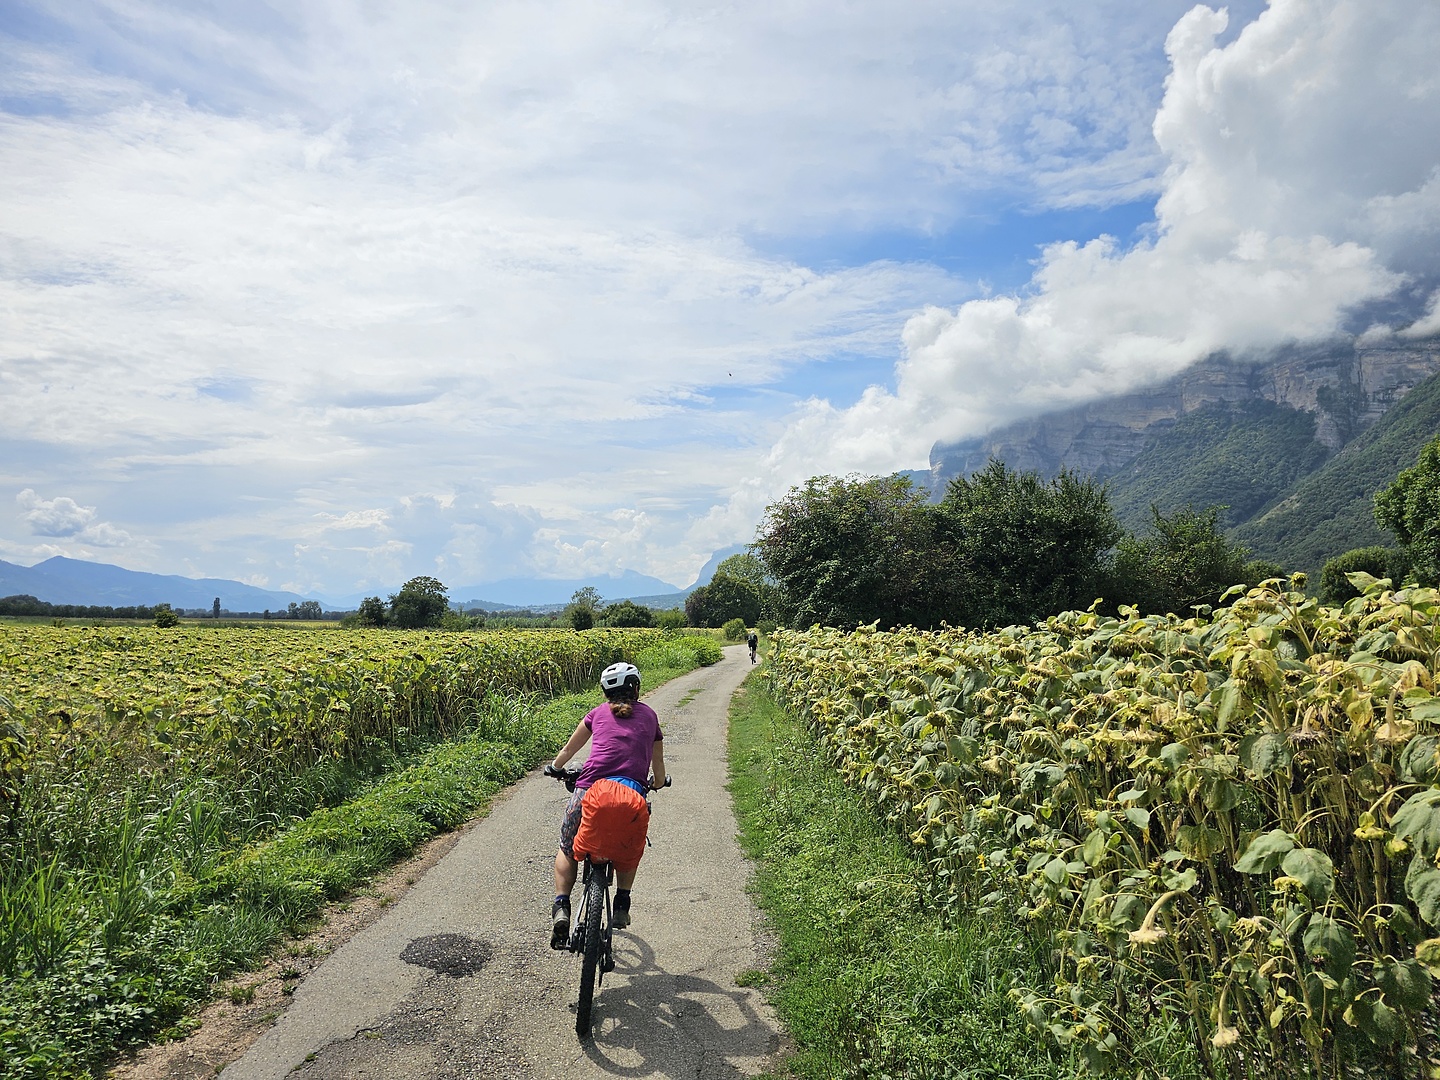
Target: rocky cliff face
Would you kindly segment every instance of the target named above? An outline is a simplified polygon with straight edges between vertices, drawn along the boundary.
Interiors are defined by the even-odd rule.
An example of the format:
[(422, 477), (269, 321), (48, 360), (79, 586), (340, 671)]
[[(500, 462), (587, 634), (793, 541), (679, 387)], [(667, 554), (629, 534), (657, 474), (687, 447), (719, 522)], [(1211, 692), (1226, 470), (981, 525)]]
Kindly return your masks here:
[(1137, 456), (1151, 438), (1162, 433), (1182, 415), (1207, 405), (1263, 399), (1315, 414), (1317, 440), (1336, 450), (1374, 423), (1409, 390), (1440, 369), (1440, 338), (1401, 342), (1391, 338), (1375, 344), (1346, 336), (1317, 345), (1282, 349), (1260, 360), (1242, 360), (1223, 353), (1206, 358), (1163, 384), (1008, 425), (982, 437), (931, 448), (931, 488), (939, 493), (952, 477), (972, 474), (996, 457), (1014, 469), (1039, 471), (1047, 479), (1063, 468), (1104, 478), (1114, 474)]

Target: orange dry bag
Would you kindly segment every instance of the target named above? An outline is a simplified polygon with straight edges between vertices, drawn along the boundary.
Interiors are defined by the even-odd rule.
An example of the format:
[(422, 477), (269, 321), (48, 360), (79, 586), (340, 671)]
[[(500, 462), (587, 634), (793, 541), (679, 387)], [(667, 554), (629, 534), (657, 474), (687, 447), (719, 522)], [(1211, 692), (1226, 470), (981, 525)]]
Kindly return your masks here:
[(583, 860), (588, 856), (596, 861), (608, 861), (619, 871), (629, 872), (637, 869), (644, 852), (650, 812), (644, 797), (627, 785), (611, 779), (601, 779), (590, 787), (583, 798), (581, 824), (574, 840), (573, 849), (575, 860)]

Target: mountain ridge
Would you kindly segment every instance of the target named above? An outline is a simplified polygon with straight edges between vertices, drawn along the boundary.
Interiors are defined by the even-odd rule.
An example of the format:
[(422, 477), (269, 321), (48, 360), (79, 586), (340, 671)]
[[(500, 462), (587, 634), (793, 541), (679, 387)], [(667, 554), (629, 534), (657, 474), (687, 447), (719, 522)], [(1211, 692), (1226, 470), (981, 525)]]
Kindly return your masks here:
[(55, 556), (29, 567), (0, 561), (0, 595), (31, 595), (48, 603), (122, 607), (169, 603), (176, 608), (210, 608), (218, 596), (224, 609), (234, 611), (287, 610), (289, 603), (314, 598), (291, 592), (267, 590), (228, 579), (187, 577), (135, 571), (109, 564)]
[(1413, 462), (1423, 444), (1440, 431), (1440, 336), (1413, 341), (1390, 338), (1379, 342), (1344, 336), (1307, 346), (1291, 346), (1257, 359), (1216, 354), (1157, 385), (1005, 425), (980, 438), (933, 446), (929, 479), (932, 497), (939, 497), (952, 477), (973, 473), (995, 457), (1015, 469), (1037, 471), (1049, 479), (1063, 468), (1104, 480), (1121, 525), (1138, 532), (1150, 522), (1152, 503), (1166, 514), (1182, 506), (1223, 505), (1229, 534), (1258, 557), (1277, 560), (1290, 569), (1318, 571), (1325, 560), (1353, 547), (1389, 542), (1370, 515), (1372, 493)]
[(1210, 355), (1183, 371), (1155, 385), (1004, 425), (981, 437), (951, 443), (937, 442), (931, 450), (931, 488), (940, 491), (949, 479), (978, 471), (994, 456), (1017, 470), (1036, 470), (1049, 479), (1064, 468), (1105, 479), (1119, 472), (1142, 452), (1148, 442), (1185, 415), (1203, 407), (1261, 399), (1315, 416), (1315, 440), (1334, 453), (1373, 424), (1411, 389), (1440, 369), (1440, 336), (1411, 342), (1391, 338), (1379, 343), (1342, 335), (1308, 346), (1292, 345), (1259, 358), (1236, 357), (1224, 352)]

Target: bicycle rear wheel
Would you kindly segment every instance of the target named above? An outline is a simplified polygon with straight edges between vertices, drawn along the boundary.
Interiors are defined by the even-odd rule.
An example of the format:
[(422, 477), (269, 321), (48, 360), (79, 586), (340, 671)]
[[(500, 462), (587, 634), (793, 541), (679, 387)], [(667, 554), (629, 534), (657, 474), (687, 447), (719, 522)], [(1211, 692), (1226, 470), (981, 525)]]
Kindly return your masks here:
[(602, 933), (606, 902), (607, 867), (587, 863), (584, 899), (584, 941), (580, 992), (577, 1007), (576, 1033), (582, 1038), (589, 1035), (591, 1027), (591, 1016), (598, 966), (603, 947)]

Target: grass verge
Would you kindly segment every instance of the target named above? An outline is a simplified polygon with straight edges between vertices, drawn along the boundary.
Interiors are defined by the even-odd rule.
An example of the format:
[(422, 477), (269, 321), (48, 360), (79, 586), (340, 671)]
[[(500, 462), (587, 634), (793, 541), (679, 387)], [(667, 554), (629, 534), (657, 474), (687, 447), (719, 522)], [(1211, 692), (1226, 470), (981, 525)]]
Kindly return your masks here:
[(751, 677), (733, 698), (730, 719), (731, 785), (745, 851), (758, 862), (753, 889), (779, 940), (772, 971), (759, 979), (797, 1044), (788, 1069), (800, 1078), (883, 1077), (1029, 1080), (1075, 1076), (1077, 1064), (1050, 1056), (1006, 995), (1016, 979), (1040, 984), (1045, 978), (1043, 954), (1015, 928), (975, 916), (946, 919), (927, 907), (920, 869), (859, 796), (826, 766), (812, 737), (775, 702), (758, 678)]

